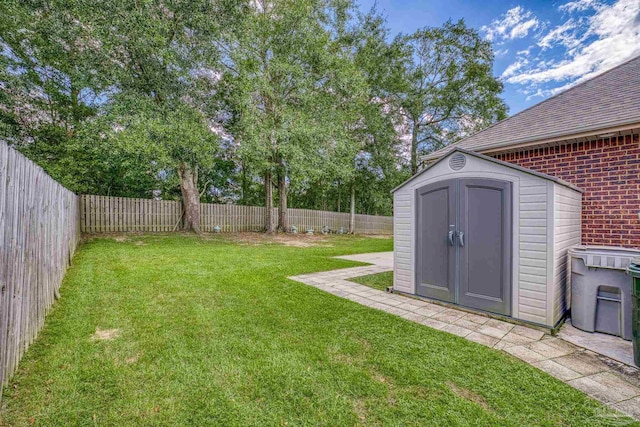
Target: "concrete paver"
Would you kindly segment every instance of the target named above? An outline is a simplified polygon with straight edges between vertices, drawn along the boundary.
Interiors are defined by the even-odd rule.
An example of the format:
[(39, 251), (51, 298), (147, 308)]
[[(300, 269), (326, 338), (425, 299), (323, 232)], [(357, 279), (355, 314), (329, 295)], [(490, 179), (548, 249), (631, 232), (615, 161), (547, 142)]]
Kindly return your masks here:
[(450, 323), (443, 327), (441, 330), (457, 335), (462, 337), (466, 337), (474, 331), (471, 330), (455, 324)]
[(453, 324), (457, 320), (463, 317), (465, 313), (459, 310), (451, 309), (450, 308), (442, 311), (433, 315), (433, 319), (445, 322), (446, 323)]
[(583, 375), (581, 374), (565, 366), (564, 366), (553, 360), (547, 360), (533, 363), (533, 365), (542, 370), (559, 379), (563, 381), (567, 381), (579, 378)]
[(530, 349), (524, 346), (519, 346), (515, 346), (507, 347), (504, 350), (508, 353), (530, 364), (547, 360), (545, 356)]
[(555, 338), (548, 339), (544, 339), (532, 342), (526, 345), (526, 347), (548, 358), (553, 358), (565, 356), (573, 353), (577, 351), (577, 347), (573, 346), (568, 343), (563, 343), (563, 341)]
[(640, 396), (640, 389), (629, 384), (611, 372), (602, 372), (591, 376), (578, 378), (567, 382), (569, 384), (591, 396), (607, 404), (615, 404), (635, 397)]
[(507, 331), (490, 326), (490, 325), (485, 324), (480, 326), (477, 330), (477, 332), (494, 337), (500, 339), (501, 339), (510, 331)]
[(504, 335), (502, 339), (503, 341), (517, 345), (521, 345), (528, 344), (536, 341), (532, 339), (522, 335), (520, 335), (512, 331), (511, 331)]
[(613, 408), (618, 410), (631, 416), (637, 419), (640, 419), (640, 397), (636, 397), (631, 399), (617, 403), (617, 404), (613, 405)]
[(463, 316), (463, 317), (453, 322), (454, 324), (471, 330), (474, 331), (479, 328), (482, 325), (471, 321), (466, 318), (466, 316)]
[(464, 338), (489, 347), (492, 347), (496, 345), (500, 340), (497, 338), (492, 337), (477, 332), (473, 332)]
[(581, 351), (561, 357), (555, 358), (556, 362), (577, 372), (583, 376), (587, 376), (602, 372), (609, 370), (609, 367), (594, 355), (584, 351)]

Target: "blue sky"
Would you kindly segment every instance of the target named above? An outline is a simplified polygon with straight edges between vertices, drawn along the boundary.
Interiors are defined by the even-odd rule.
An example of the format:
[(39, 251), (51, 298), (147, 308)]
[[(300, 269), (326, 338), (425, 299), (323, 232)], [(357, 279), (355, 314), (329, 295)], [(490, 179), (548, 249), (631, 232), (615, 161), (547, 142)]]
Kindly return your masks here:
[(360, 8), (366, 12), (375, 4), (387, 21), (392, 33), (410, 33), (423, 26), (439, 26), (451, 17), (454, 21), (464, 17), (466, 24), (479, 30), (481, 35), (492, 42), (495, 54), (494, 72), (505, 84), (504, 97), (511, 115), (640, 54), (640, 0), (572, 0), (550, 1), (519, 1), (515, 2), (494, 0), (473, 1), (451, 0), (360, 0)]

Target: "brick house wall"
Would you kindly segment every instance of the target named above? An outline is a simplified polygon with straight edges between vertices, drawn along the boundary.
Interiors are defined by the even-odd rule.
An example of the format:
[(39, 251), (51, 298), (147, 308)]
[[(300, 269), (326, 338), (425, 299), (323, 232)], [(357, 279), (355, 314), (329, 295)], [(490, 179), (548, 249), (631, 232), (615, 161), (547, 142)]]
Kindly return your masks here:
[(582, 216), (582, 244), (616, 246), (640, 248), (640, 150), (639, 135), (633, 135), (589, 142), (569, 144), (555, 147), (524, 150), (520, 152), (494, 155), (492, 157), (560, 178), (577, 186), (584, 190)]

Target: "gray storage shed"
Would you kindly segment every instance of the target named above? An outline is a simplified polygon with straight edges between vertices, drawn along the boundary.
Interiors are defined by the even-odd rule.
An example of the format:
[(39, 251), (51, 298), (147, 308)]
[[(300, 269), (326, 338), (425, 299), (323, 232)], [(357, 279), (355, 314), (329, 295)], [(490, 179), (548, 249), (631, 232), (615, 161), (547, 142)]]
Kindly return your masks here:
[(581, 243), (581, 190), (559, 179), (473, 152), (455, 147), (451, 152), (395, 189), (394, 194), (394, 290), (502, 315), (548, 327), (556, 326), (569, 308), (570, 294), (567, 254), (569, 247)]

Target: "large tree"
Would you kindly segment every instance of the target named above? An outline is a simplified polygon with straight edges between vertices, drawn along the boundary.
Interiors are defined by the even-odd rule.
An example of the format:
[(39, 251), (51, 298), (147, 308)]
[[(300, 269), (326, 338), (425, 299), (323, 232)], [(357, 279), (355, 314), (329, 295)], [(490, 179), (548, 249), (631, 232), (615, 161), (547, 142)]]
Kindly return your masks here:
[(343, 51), (339, 36), (346, 19), (351, 2), (316, 0), (302, 2), (291, 0), (261, 1), (246, 2), (243, 22), (232, 30), (227, 41), (227, 70), (224, 79), (229, 89), (235, 126), (234, 135), (239, 142), (242, 161), (263, 177), (267, 215), (265, 226), (267, 231), (274, 231), (274, 222), (271, 216), (274, 182), (277, 182), (279, 207), (279, 230), (289, 229), (287, 214), (287, 197), (289, 189), (297, 181), (309, 182), (321, 174), (328, 161), (341, 145), (347, 143), (344, 123), (349, 120), (350, 106), (344, 104), (345, 98), (361, 91), (362, 79), (350, 60), (348, 53)]
[(86, 10), (82, 1), (26, 1), (8, 0), (0, 3), (0, 103), (0, 137), (40, 165), (57, 180), (75, 192), (136, 197), (150, 197), (162, 182), (156, 178), (158, 171), (151, 161), (138, 153), (123, 150), (101, 137), (110, 127), (101, 117), (101, 108), (108, 100), (115, 86), (111, 69), (115, 64), (111, 62), (95, 29), (87, 24)]
[[(358, 150), (352, 158), (352, 170), (350, 188), (350, 232), (355, 232), (356, 196), (361, 194), (360, 199), (379, 200), (390, 200), (389, 194), (379, 197), (374, 183), (386, 182), (392, 186), (382, 186), (387, 192), (397, 184), (397, 180), (391, 178), (403, 169), (399, 147), (401, 140), (397, 131), (398, 126), (401, 122), (401, 105), (393, 94), (403, 87), (403, 52), (402, 45), (396, 41), (388, 43), (389, 33), (384, 20), (375, 10), (360, 18), (359, 23), (353, 32), (354, 44), (354, 62), (358, 70), (364, 75), (366, 83), (366, 94), (361, 102), (352, 102), (359, 114), (356, 125), (352, 127), (352, 135), (357, 144)], [(375, 204), (377, 209), (382, 206)]]
[(201, 171), (210, 171), (216, 163), (218, 153), (219, 137), (210, 130), (207, 119), (201, 112), (187, 104), (179, 104), (169, 107), (162, 105), (158, 106), (153, 100), (134, 98), (128, 102), (119, 99), (108, 108), (107, 115), (114, 124), (106, 137), (109, 141), (125, 150), (131, 155), (142, 152), (145, 158), (153, 160), (156, 170), (167, 179), (174, 173), (177, 178), (184, 207), (184, 217), (185, 229), (200, 233), (200, 220), (199, 203), (201, 195), (206, 189), (201, 190), (198, 183)]
[[(204, 0), (146, 1), (126, 0), (106, 0), (98, 2), (86, 0), (17, 1), (9, 0), (0, 6), (0, 39), (2, 46), (0, 82), (4, 88), (0, 120), (3, 136), (75, 190), (122, 195), (151, 195), (173, 179), (166, 179), (177, 176), (185, 208), (185, 229), (199, 231), (199, 201), (198, 176), (203, 166), (212, 167), (219, 141), (213, 130), (213, 118), (205, 105), (217, 82), (216, 66), (218, 57), (217, 43), (221, 22), (232, 20), (235, 5), (231, 2)], [(95, 177), (100, 182), (90, 185)]]
[[(165, 169), (175, 171), (179, 180), (184, 209), (184, 229), (199, 232), (200, 226), (198, 177), (200, 168), (205, 164), (211, 165), (217, 151), (219, 139), (214, 135), (209, 118), (205, 116), (206, 94), (213, 92), (217, 79), (215, 71), (219, 55), (216, 46), (223, 17), (232, 17), (233, 7), (225, 8), (222, 2), (206, 0), (156, 1), (112, 0), (95, 3), (86, 1), (83, 16), (87, 25), (101, 42), (101, 49), (108, 56), (111, 68), (103, 73), (112, 75), (115, 94), (109, 101), (114, 107), (105, 109), (114, 128), (121, 128), (119, 137), (127, 141), (134, 150), (146, 150), (148, 143), (155, 162), (170, 160)], [(122, 138), (129, 132), (145, 138)]]
[[(504, 116), (504, 106), (498, 95), (502, 87), (491, 74), (491, 46), (461, 22), (421, 30), (412, 35), (391, 38), (385, 22), (375, 11), (353, 20), (354, 6), (352, 0), (167, 0), (29, 0), (0, 2), (0, 135), (76, 192), (136, 197), (183, 198), (186, 229), (199, 230), (199, 201), (279, 204), (279, 229), (288, 230), (287, 205), (347, 211), (390, 214), (392, 206), (388, 191), (407, 175), (409, 161), (415, 172), (418, 152), (436, 149)], [(272, 209), (267, 210), (266, 230), (273, 231)]]
[(406, 53), (406, 78), (404, 87), (398, 94), (411, 136), (411, 173), (417, 173), (419, 152), (436, 150), (461, 137), (487, 126), (496, 121), (506, 117), (506, 106), (499, 96), (503, 88), (501, 82), (492, 75), (493, 53), (490, 42), (483, 40), (475, 29), (467, 27), (464, 20), (455, 23), (448, 21), (441, 27), (425, 28), (407, 36), (399, 36), (398, 41), (405, 45)]

